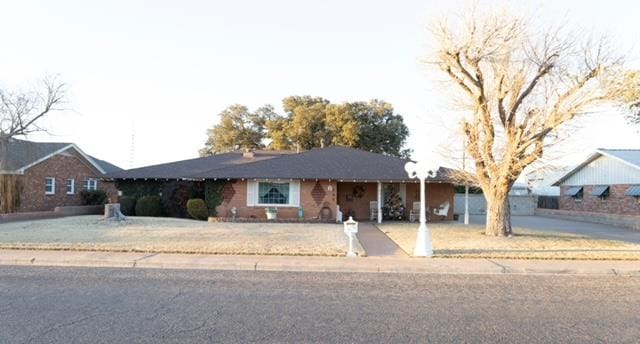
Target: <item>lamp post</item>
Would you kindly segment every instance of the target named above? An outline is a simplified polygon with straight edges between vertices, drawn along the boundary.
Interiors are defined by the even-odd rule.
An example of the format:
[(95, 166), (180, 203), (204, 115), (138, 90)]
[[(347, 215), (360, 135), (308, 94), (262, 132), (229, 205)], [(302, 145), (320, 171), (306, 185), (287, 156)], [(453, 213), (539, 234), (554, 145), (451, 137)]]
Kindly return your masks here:
[(420, 218), (419, 220), (420, 224), (418, 230), (416, 243), (413, 255), (417, 257), (431, 257), (433, 253), (432, 243), (426, 222), (426, 201), (425, 196), (426, 190), (425, 183), (425, 179), (435, 175), (435, 169), (431, 168), (412, 162), (407, 162), (404, 167), (410, 178), (418, 178), (420, 182)]

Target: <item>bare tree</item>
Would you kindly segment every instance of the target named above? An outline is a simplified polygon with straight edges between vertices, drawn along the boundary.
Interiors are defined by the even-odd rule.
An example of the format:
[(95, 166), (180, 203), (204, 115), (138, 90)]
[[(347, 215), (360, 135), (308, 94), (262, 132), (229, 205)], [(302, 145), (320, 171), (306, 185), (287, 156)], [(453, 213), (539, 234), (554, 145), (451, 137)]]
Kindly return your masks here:
[(9, 141), (13, 138), (44, 130), (37, 122), (53, 111), (60, 110), (65, 102), (65, 96), (66, 86), (55, 78), (45, 78), (41, 89), (33, 92), (13, 91), (0, 88), (0, 213), (9, 213), (15, 211), (19, 201), (19, 182), (17, 176), (10, 171), (7, 165), (7, 159), (9, 152)]
[(545, 28), (533, 27), (523, 19), (504, 12), (485, 15), (468, 14), (454, 23), (439, 21), (432, 29), (438, 45), (435, 62), (461, 95), (459, 101), (466, 106), (469, 114), (462, 122), (462, 131), (467, 153), (474, 160), (476, 179), (488, 202), (486, 234), (493, 236), (510, 236), (512, 232), (508, 199), (508, 191), (525, 168), (541, 158), (545, 149), (571, 120), (610, 101), (618, 101), (620, 94), (626, 85), (622, 59), (612, 55), (612, 50), (607, 39), (581, 41), (561, 28)]
[(630, 123), (640, 124), (640, 71), (630, 71), (626, 76), (625, 84), (631, 84), (631, 87), (626, 88), (624, 93), (622, 95), (622, 101), (628, 109), (627, 114), (627, 118)]

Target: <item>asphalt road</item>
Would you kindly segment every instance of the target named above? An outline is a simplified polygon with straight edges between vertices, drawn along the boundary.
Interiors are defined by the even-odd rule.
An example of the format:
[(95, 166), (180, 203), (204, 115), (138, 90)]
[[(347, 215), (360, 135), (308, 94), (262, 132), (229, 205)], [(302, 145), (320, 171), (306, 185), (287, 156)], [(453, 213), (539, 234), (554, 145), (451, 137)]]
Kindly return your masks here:
[(640, 339), (640, 278), (615, 276), (450, 275), (243, 272), (73, 268), (0, 267), (0, 343), (123, 343), (274, 342), (408, 342), (425, 343), (468, 342), (507, 343), (620, 342), (637, 343)]

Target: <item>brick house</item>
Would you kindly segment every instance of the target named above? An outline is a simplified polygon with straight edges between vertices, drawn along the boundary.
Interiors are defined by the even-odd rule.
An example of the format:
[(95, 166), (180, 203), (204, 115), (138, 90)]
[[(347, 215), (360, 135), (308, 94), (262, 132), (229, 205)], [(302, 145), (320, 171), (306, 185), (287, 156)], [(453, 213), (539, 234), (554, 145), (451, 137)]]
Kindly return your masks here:
[(88, 155), (73, 143), (60, 143), (38, 142), (14, 139), (9, 139), (8, 148), (2, 156), (4, 168), (0, 173), (17, 175), (21, 191), (18, 212), (50, 211), (59, 206), (72, 206), (81, 205), (80, 191), (85, 189), (93, 190), (98, 189), (105, 190), (111, 200), (117, 199), (117, 192), (113, 183), (100, 180), (106, 173), (122, 170), (111, 164)]
[(640, 216), (640, 150), (624, 149), (599, 149), (583, 162), (560, 177), (552, 186), (560, 186), (559, 209), (576, 212), (616, 214), (623, 215)]
[[(403, 167), (409, 160), (338, 146), (332, 146), (298, 153), (287, 151), (266, 151), (234, 152), (110, 173), (105, 177), (116, 182), (116, 186), (123, 182), (141, 182), (191, 181), (196, 184), (209, 180), (224, 182), (221, 204), (216, 207), (217, 216), (225, 218), (232, 217), (247, 219), (266, 219), (265, 208), (277, 208), (278, 219), (336, 219), (340, 212), (345, 219), (349, 215), (359, 220), (376, 219), (380, 221), (387, 216), (393, 199), (393, 206), (401, 211), (403, 218), (407, 218), (414, 202), (419, 202), (419, 182), (409, 178)], [(452, 205), (454, 196), (453, 171), (445, 168), (440, 168), (435, 176), (427, 180), (427, 202), (431, 210), (447, 202)], [(452, 220), (453, 214), (451, 206), (446, 217), (431, 216), (431, 220)], [(379, 215), (371, 212), (372, 202), (379, 204)]]

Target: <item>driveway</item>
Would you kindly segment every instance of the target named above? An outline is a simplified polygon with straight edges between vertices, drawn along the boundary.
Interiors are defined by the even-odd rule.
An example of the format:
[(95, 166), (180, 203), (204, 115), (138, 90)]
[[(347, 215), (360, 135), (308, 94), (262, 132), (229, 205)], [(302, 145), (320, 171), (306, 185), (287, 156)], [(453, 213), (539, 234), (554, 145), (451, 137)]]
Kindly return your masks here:
[[(618, 240), (633, 243), (640, 243), (640, 231), (607, 225), (587, 222), (575, 221), (537, 216), (512, 216), (512, 226), (531, 229), (570, 233), (584, 235), (597, 238), (612, 240)], [(475, 224), (485, 224), (485, 215), (470, 215), (470, 223)]]

